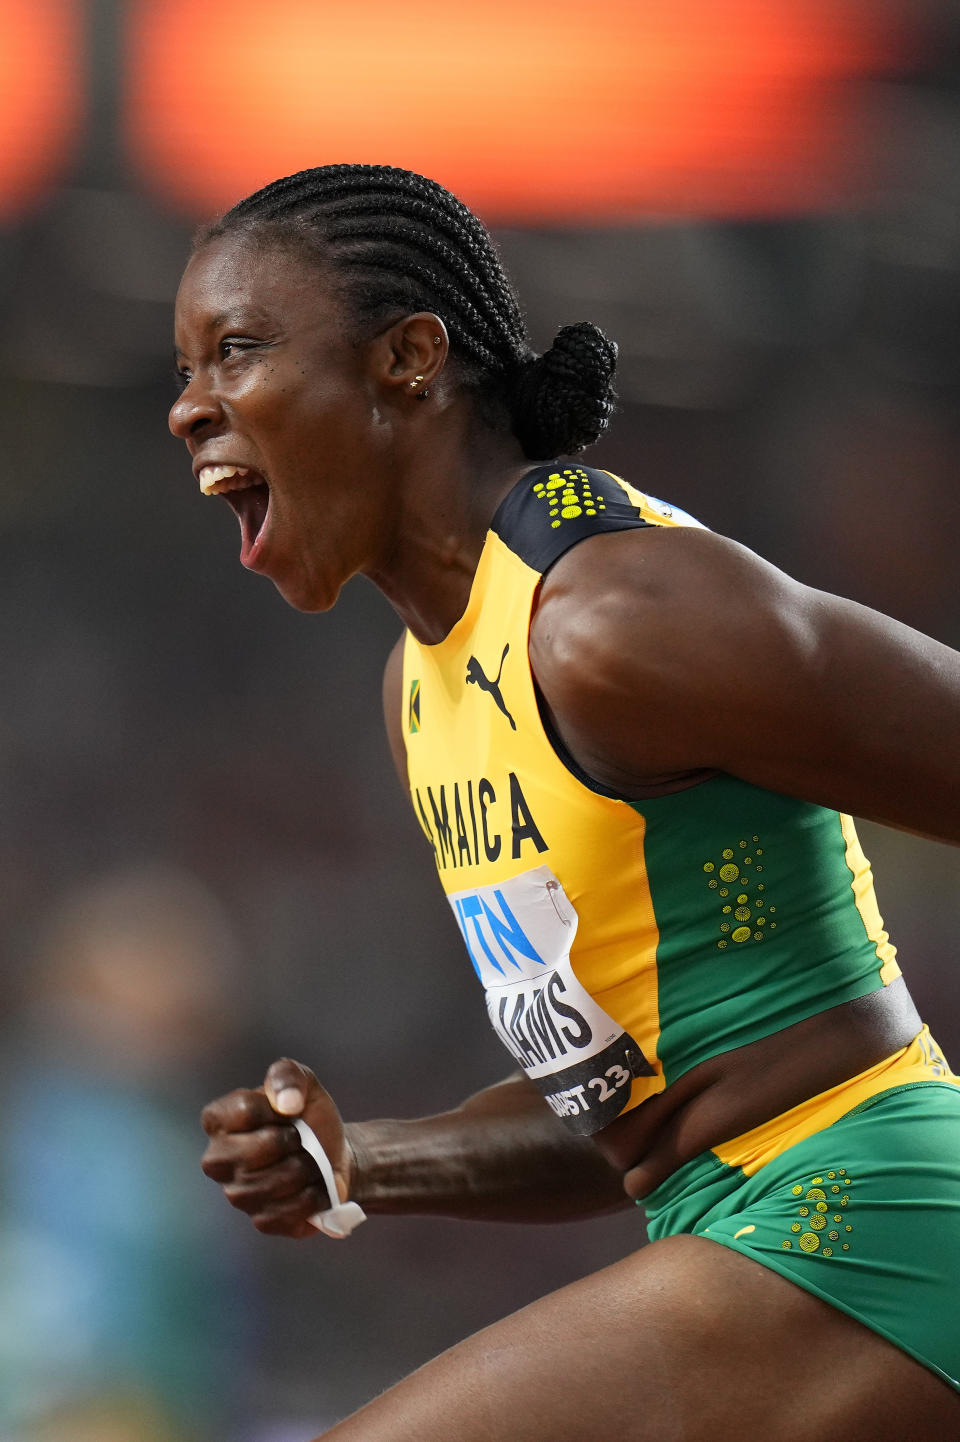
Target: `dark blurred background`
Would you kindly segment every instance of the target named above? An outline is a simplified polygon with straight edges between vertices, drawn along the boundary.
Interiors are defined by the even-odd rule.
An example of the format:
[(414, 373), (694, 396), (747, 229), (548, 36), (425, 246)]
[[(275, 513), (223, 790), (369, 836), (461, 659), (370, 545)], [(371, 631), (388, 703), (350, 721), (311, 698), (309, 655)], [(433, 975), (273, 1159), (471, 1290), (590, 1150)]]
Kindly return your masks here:
[[(579, 1227), (518, 1228), (376, 1218), (345, 1247), (260, 1238), (199, 1173), (201, 1103), (238, 1084), (257, 1084), (274, 1055), (292, 1053), (316, 1067), (350, 1117), (438, 1111), (506, 1071), (420, 834), (391, 773), (379, 715), (380, 670), (399, 623), (367, 582), (352, 582), (332, 615), (303, 618), (238, 566), (236, 525), (226, 508), (202, 501), (164, 416), (172, 398), (171, 303), (194, 224), (277, 174), (338, 159), (409, 164), (451, 185), (491, 223), (543, 347), (560, 324), (589, 317), (621, 343), (621, 412), (590, 460), (683, 507), (810, 583), (857, 599), (960, 646), (956, 537), (960, 528), (960, 12), (954, 0), (518, 0), (412, 7), (242, 0), (0, 0), (0, 533), (3, 542), (0, 748), (3, 1041), (0, 1176), (0, 1438), (16, 1442), (300, 1442), (467, 1331), (619, 1255), (643, 1236), (637, 1215)], [(864, 826), (885, 918), (920, 1006), (945, 1049), (960, 1057), (960, 858), (948, 848)]]

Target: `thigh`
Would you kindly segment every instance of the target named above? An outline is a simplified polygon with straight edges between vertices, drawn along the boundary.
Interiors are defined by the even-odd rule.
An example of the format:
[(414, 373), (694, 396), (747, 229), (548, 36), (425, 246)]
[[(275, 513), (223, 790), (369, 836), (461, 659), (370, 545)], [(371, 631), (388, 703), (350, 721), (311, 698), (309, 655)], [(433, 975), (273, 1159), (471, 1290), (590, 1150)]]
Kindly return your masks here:
[(856, 1321), (752, 1259), (701, 1237), (677, 1236), (659, 1241), (606, 1269), (546, 1297), (451, 1349), (324, 1435), (339, 1442), (563, 1442), (741, 1442), (746, 1433), (785, 1442), (821, 1442), (826, 1437), (852, 1442), (898, 1442), (917, 1435), (960, 1436), (960, 1395), (923, 1366)]

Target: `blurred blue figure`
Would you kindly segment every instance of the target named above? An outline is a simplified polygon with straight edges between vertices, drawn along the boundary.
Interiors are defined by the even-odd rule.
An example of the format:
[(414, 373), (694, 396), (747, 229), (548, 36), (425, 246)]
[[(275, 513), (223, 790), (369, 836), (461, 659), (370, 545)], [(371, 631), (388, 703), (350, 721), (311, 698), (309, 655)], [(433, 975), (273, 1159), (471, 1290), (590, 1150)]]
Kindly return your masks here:
[(46, 932), (21, 1034), (7, 1040), (3, 1110), (0, 1257), (0, 1437), (21, 1442), (183, 1442), (227, 1436), (231, 1398), (241, 1391), (251, 1304), (243, 1289), (255, 1272), (238, 1253), (247, 1239), (220, 1226), (218, 1210), (197, 1165), (197, 1100), (206, 1067), (224, 1039), (235, 1004), (228, 985), (232, 948), (228, 928), (209, 895), (190, 877), (157, 867), (110, 878), (66, 898)]

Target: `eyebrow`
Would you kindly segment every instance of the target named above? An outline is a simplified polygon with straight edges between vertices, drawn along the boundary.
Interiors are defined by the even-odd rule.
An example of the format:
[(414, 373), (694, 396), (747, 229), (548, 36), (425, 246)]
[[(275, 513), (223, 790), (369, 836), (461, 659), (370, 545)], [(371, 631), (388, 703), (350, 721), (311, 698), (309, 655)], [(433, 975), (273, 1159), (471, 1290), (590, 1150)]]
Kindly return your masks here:
[[(207, 329), (216, 330), (222, 327), (239, 327), (252, 322), (263, 325), (269, 323), (269, 318), (266, 313), (253, 307), (241, 307), (234, 309), (223, 310), (211, 316), (207, 323)], [(173, 353), (175, 360), (184, 353), (175, 345)]]
[(221, 311), (210, 317), (208, 324), (211, 328), (218, 328), (223, 325), (242, 324), (253, 320), (259, 323), (265, 322), (268, 318), (265, 312), (254, 306), (240, 307)]

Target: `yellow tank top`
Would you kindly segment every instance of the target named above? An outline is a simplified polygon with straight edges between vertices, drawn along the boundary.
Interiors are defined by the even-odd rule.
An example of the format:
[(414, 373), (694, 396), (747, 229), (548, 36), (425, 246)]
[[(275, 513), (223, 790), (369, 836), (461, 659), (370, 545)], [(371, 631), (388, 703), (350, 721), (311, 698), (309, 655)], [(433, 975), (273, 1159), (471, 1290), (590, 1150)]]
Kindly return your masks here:
[(719, 775), (679, 792), (640, 802), (624, 799), (585, 775), (544, 727), (526, 650), (531, 611), (540, 578), (566, 549), (601, 531), (698, 523), (603, 471), (553, 464), (530, 471), (501, 503), (488, 531), (466, 611), (442, 643), (426, 646), (407, 634), (404, 651), (403, 723), (411, 798), (502, 1043), (574, 1132), (592, 1134), (708, 1057), (741, 1046), (892, 981), (900, 971), (877, 909), (870, 869), (850, 818)]

